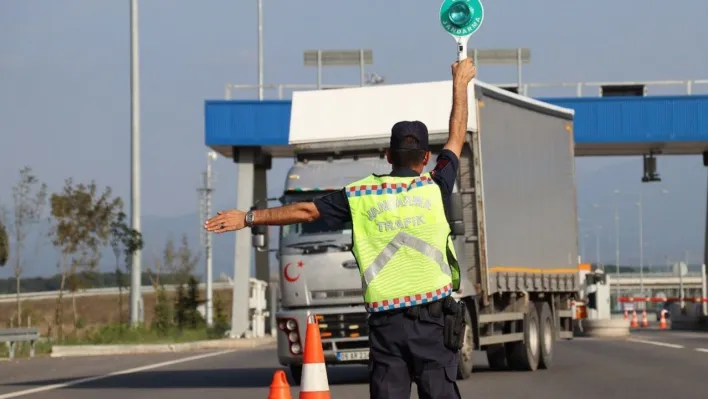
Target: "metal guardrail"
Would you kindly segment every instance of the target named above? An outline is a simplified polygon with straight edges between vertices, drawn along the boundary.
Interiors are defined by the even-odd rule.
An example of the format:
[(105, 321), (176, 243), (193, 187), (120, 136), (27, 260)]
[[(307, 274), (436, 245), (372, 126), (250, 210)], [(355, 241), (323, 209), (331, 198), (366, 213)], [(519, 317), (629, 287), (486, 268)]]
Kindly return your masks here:
[[(666, 80), (642, 81), (598, 82), (554, 82), (522, 83), (520, 90), (520, 94), (529, 96), (529, 89), (570, 88), (575, 88), (575, 97), (584, 97), (584, 88), (592, 88), (595, 92), (595, 96), (601, 96), (601, 86), (623, 85), (627, 86), (638, 85), (668, 87), (678, 87), (683, 88), (681, 95), (693, 95), (695, 86), (708, 85), (708, 79), (697, 79), (695, 80)], [(277, 90), (276, 98), (280, 100), (285, 99), (285, 90), (318, 90), (318, 84), (265, 84), (261, 86), (265, 89)], [(232, 99), (232, 90), (256, 90), (260, 87), (256, 84), (232, 84), (230, 83), (225, 85), (225, 99)], [(331, 89), (361, 87), (361, 85), (343, 84), (322, 84), (319, 88), (325, 90)], [(518, 87), (518, 82), (512, 83), (490, 83), (499, 87)], [(647, 95), (657, 95), (654, 93), (650, 93), (647, 87)]]
[(620, 272), (619, 275), (618, 274), (611, 272), (606, 273), (612, 278), (620, 277), (618, 278), (635, 278), (639, 279), (640, 277), (649, 278), (681, 278), (679, 277), (688, 278), (701, 278), (701, 273), (697, 272), (690, 272), (680, 277), (677, 273), (665, 272), (646, 272), (642, 274), (633, 272), (631, 273), (624, 273)]
[[(266, 290), (270, 283), (253, 278), (249, 278), (249, 283), (250, 293), (249, 298), (250, 330), (247, 334), (251, 337), (261, 337), (265, 336), (266, 326), (266, 318), (275, 314), (276, 309), (274, 301), (271, 305), (271, 309), (268, 309), (265, 297)], [(75, 293), (75, 297), (101, 296), (116, 295), (120, 292), (115, 286), (110, 288), (102, 288), (81, 290)], [(39, 292), (21, 293), (19, 298), (23, 301), (33, 301), (40, 300), (55, 299), (60, 291), (49, 291), (47, 292)], [(11, 330), (0, 330), (0, 342), (10, 342), (2, 340), (4, 336), (12, 337), (12, 332), (23, 331), (36, 330), (38, 329), (13, 329)], [(231, 289), (234, 285), (230, 282), (217, 282), (212, 285), (213, 290), (224, 289)], [(0, 296), (0, 303), (5, 303), (17, 301), (17, 294), (5, 294)], [(152, 293), (155, 291), (153, 286), (141, 286), (141, 293)], [(169, 292), (173, 292), (177, 290), (177, 285), (166, 285), (165, 290)], [(37, 337), (31, 341), (31, 355), (34, 356), (34, 342), (39, 336), (37, 331)], [(14, 356), (14, 345), (10, 348), (11, 356)], [(199, 288), (204, 289), (206, 285), (202, 283)], [(70, 292), (65, 290), (64, 295), (70, 295)], [(125, 289), (125, 295), (129, 293), (129, 289)]]
[(12, 329), (8, 329), (0, 330), (0, 342), (4, 342), (8, 346), (9, 352), (9, 359), (14, 359), (16, 344), (19, 342), (30, 342), (30, 357), (35, 357), (35, 342), (40, 339), (39, 328), (14, 328)]
[[(117, 295), (120, 290), (116, 287), (110, 287), (108, 288), (99, 288), (78, 290), (75, 294), (76, 297), (88, 296)], [(20, 294), (20, 300), (26, 301), (52, 299), (57, 297), (60, 291), (44, 291), (40, 292), (29, 292)], [(4, 294), (0, 296), (0, 303), (5, 303), (17, 301), (17, 294)], [(233, 287), (230, 282), (218, 282), (213, 284), (213, 289), (224, 289)], [(150, 286), (141, 286), (141, 293), (154, 293), (154, 287)], [(166, 285), (164, 289), (168, 292), (173, 292), (177, 289), (177, 285)], [(200, 282), (199, 289), (205, 289), (206, 285)], [(64, 289), (64, 295), (69, 295), (70, 291)], [(129, 291), (128, 287), (122, 290), (127, 294)]]

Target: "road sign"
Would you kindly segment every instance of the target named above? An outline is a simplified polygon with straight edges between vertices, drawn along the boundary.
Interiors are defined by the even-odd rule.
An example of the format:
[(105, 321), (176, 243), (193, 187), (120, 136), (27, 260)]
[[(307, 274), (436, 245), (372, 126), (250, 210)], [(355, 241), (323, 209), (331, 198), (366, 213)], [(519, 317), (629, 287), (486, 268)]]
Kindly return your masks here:
[(467, 51), (466, 47), (470, 36), (474, 34), (481, 26), (484, 18), (484, 11), (481, 0), (444, 0), (440, 9), (440, 19), (442, 27), (455, 38), (458, 45), (458, 60), (461, 61), (467, 57)]

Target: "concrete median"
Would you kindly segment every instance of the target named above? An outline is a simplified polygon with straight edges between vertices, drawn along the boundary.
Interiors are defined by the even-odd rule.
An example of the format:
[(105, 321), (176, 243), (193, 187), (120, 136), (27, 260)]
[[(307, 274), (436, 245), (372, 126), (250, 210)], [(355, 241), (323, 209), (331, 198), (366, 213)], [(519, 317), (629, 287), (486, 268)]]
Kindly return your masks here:
[(621, 337), (625, 337), (630, 335), (630, 324), (628, 320), (620, 319), (612, 319), (596, 320), (584, 319), (582, 320), (577, 320), (575, 331), (575, 336), (586, 337), (604, 337), (608, 338)]
[(241, 339), (227, 339), (167, 344), (127, 345), (77, 345), (53, 346), (50, 357), (59, 357), (98, 356), (113, 355), (142, 354), (188, 352), (207, 350), (250, 349), (264, 347), (275, 346), (275, 338), (271, 337), (263, 337), (265, 338)]

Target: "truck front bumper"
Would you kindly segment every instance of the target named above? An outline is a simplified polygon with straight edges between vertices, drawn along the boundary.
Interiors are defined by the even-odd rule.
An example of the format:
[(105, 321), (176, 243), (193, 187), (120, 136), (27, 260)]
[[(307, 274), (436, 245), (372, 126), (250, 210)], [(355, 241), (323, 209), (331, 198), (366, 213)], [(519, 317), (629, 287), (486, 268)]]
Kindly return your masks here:
[(311, 315), (317, 316), (323, 349), (326, 364), (367, 364), (369, 352), (368, 333), (368, 315), (363, 306), (354, 307), (314, 308), (298, 310), (283, 310), (276, 313), (277, 329), (277, 348), (279, 363), (283, 365), (301, 365), (307, 326), (307, 318)]

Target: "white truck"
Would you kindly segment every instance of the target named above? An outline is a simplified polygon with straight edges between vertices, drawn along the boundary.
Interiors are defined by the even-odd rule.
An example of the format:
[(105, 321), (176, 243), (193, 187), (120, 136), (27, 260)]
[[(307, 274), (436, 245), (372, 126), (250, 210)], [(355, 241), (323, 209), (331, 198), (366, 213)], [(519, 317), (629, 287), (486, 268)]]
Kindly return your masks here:
[[(573, 111), (547, 104), (477, 81), (469, 89), (469, 117), (467, 142), (461, 157), (457, 182), (448, 215), (461, 268), (461, 287), (453, 296), (466, 302), (469, 311), (464, 345), (460, 352), (458, 378), (465, 379), (471, 375), (473, 351), (485, 350), (491, 367), (530, 370), (551, 367), (555, 339), (572, 339), (573, 321), (571, 303), (579, 287), (576, 194), (574, 168)], [(389, 139), (391, 125), (400, 120), (420, 120), (427, 124), (434, 158), (446, 141), (451, 100), (451, 81), (293, 93), (290, 133), (297, 157), (286, 178), (282, 203), (307, 201), (334, 191), (370, 173), (390, 173), (390, 166), (383, 155)], [(281, 227), (279, 250), (281, 303), (276, 316), (278, 357), (281, 364), (289, 366), (295, 381), (301, 378), (303, 342), (308, 314), (318, 318), (327, 365), (368, 363), (368, 328), (358, 268), (351, 251), (351, 224), (332, 230), (322, 221)], [(254, 246), (263, 245), (266, 236), (254, 235)]]

